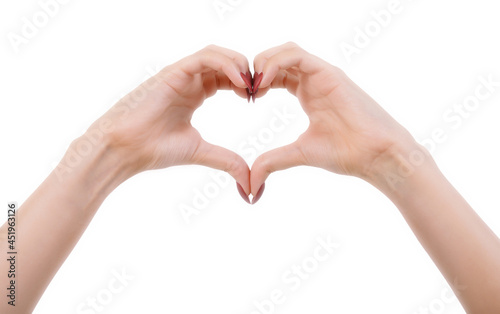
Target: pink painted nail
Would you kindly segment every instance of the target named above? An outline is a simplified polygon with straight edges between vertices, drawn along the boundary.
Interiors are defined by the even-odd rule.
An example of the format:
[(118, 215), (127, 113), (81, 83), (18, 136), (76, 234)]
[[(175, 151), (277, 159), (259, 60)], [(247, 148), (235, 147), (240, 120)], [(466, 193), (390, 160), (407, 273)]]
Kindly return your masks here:
[(241, 185), (238, 182), (237, 184), (237, 188), (240, 195), (248, 204), (252, 204), (251, 203), (248, 196), (245, 192)]
[(253, 89), (251, 76), (250, 75), (250, 80), (249, 77), (250, 74), (248, 72), (245, 74), (242, 73), (244, 72), (240, 72), (240, 75), (243, 80), (247, 86), (250, 92), (253, 92)]
[(253, 77), (250, 71), (247, 71), (246, 75), (248, 79), (249, 82), (251, 82), (252, 89), (251, 87), (250, 91), (252, 94), (253, 92)]
[(265, 183), (263, 183), (261, 187), (259, 189), (257, 193), (253, 198), (252, 200), (252, 204), (253, 204), (257, 203), (262, 196), (265, 188)]
[(253, 88), (253, 93), (256, 94), (257, 94), (259, 87), (262, 81), (263, 76), (263, 72), (262, 72), (259, 74), (255, 73), (254, 75)]

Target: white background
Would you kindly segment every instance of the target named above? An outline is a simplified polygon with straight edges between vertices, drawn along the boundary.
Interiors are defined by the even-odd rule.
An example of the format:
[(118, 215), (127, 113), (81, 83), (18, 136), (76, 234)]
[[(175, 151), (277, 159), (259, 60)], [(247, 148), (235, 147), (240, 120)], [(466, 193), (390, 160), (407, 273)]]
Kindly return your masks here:
[[(500, 231), (499, 169), (499, 87), (455, 129), (443, 119), (443, 113), (473, 94), (481, 76), (500, 79), (500, 22), (496, 0), (457, 1), (401, 0), (399, 13), (377, 32), (372, 13), (387, 8), (391, 0), (336, 1), (234, 0), (232, 10), (218, 16), (213, 0), (181, 1), (84, 1), (68, 0), (17, 52), (8, 36), (21, 33), (24, 22), (43, 10), (36, 0), (0, 2), (0, 122), (1, 151), (0, 204), (15, 200), (21, 205), (57, 164), (70, 142), (119, 99), (153, 72), (212, 43), (239, 51), (251, 61), (260, 51), (290, 41), (342, 68), (420, 141), (429, 138), (434, 129), (443, 129), (448, 137), (432, 151), (443, 172), (498, 235)], [(287, 300), (267, 313), (410, 313), (463, 313), (457, 300), (449, 301), (449, 288), (396, 209), (379, 191), (357, 179), (335, 175), (319, 169), (300, 167), (274, 174), (268, 179), (266, 190), (258, 205), (248, 206), (238, 195), (233, 179), (224, 187), (213, 190), (205, 207), (187, 224), (179, 210), (181, 204), (192, 206), (196, 192), (215, 186), (210, 174), (220, 172), (197, 166), (187, 166), (140, 174), (120, 186), (105, 202), (38, 304), (35, 313), (97, 313), (86, 306), (88, 298), (99, 297), (106, 302), (99, 313), (257, 313), (254, 303), (266, 300), (273, 289), (282, 289)], [(248, 136), (258, 136), (276, 114), (272, 111), (286, 109), (296, 115), (282, 132), (277, 132), (258, 154), (293, 141), (307, 126), (307, 119), (296, 100), (284, 91), (273, 91), (252, 105), (228, 92), (220, 92), (195, 113), (193, 122), (205, 139), (236, 151), (240, 145), (248, 145)], [(280, 277), (295, 264), (300, 264), (317, 248), (316, 237), (328, 235), (342, 246), (294, 291)], [(370, 41), (348, 62), (340, 47), (342, 42), (353, 45), (357, 28), (364, 30), (367, 25), (372, 27)], [(124, 268), (133, 279), (109, 300), (108, 282)]]

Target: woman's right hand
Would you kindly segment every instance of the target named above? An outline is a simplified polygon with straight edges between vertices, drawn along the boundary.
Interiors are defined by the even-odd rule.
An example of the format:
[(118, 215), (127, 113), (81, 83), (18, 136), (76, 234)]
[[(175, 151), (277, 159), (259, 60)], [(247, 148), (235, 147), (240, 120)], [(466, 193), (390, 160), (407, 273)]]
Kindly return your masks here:
[(178, 165), (195, 164), (210, 167), (228, 172), (238, 183), (245, 194), (249, 195), (249, 168), (243, 158), (230, 150), (206, 142), (190, 122), (195, 110), (201, 106), (206, 99), (216, 94), (217, 90), (233, 90), (239, 97), (247, 98), (246, 84), (239, 73), (248, 71), (248, 62), (245, 56), (231, 50), (211, 45), (166, 67), (128, 94), (92, 125), (87, 133), (98, 132), (101, 125), (107, 125), (111, 130), (103, 141), (109, 155), (115, 156), (116, 164), (122, 165), (124, 175), (122, 180), (142, 171), (165, 168)]
[(298, 98), (303, 109), (310, 119), (310, 126), (294, 143), (268, 152), (258, 157), (251, 168), (251, 189), (254, 196), (271, 172), (301, 165), (307, 165), (322, 168), (340, 174), (357, 176), (371, 182), (383, 166), (385, 157), (389, 157), (404, 148), (421, 149), (407, 130), (398, 123), (371, 98), (352, 81), (340, 69), (309, 53), (292, 42), (264, 51), (256, 57), (254, 63), (255, 72), (264, 74), (257, 97), (261, 97), (272, 88), (285, 88)]

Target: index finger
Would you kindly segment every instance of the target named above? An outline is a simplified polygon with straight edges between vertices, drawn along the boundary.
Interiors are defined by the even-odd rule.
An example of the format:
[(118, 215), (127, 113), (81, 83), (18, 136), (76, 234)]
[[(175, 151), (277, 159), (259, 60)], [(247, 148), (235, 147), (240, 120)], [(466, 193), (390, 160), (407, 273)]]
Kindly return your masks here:
[(236, 87), (243, 88), (247, 87), (240, 75), (241, 72), (245, 73), (249, 67), (247, 58), (237, 52), (224, 48), (213, 45), (209, 45), (203, 49), (179, 61), (178, 64), (184, 73), (191, 75), (202, 74), (213, 71), (225, 74)]
[[(322, 70), (325, 62), (309, 53), (294, 43), (290, 42), (280, 46), (272, 48), (258, 55), (254, 61), (254, 68), (257, 73), (263, 72), (264, 76), (260, 85), (263, 88), (269, 87), (278, 76), (283, 82), (283, 77), (296, 76), (302, 73), (313, 74)], [(279, 83), (276, 87), (282, 87)]]

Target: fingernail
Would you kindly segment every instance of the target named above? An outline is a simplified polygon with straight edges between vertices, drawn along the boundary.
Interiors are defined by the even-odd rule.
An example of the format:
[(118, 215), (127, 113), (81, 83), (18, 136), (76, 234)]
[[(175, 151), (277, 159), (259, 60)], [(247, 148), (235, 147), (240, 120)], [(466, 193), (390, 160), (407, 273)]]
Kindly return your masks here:
[(240, 195), (248, 204), (252, 204), (251, 203), (248, 196), (245, 192), (241, 185), (238, 182), (237, 184), (237, 188)]
[(253, 86), (253, 92), (255, 95), (258, 91), (260, 85), (262, 81), (263, 76), (263, 72), (262, 72), (259, 74), (255, 73), (254, 77)]
[(253, 91), (252, 81), (251, 77), (249, 80), (249, 75), (251, 75), (247, 72), (246, 74), (243, 74), (243, 72), (240, 72), (240, 75), (241, 77), (244, 81), (250, 91)]
[(250, 91), (251, 95), (253, 92), (253, 77), (250, 71), (248, 70), (246, 74), (248, 80), (251, 84), (252, 88), (251, 86)]
[(252, 93), (251, 95), (253, 103), (255, 103), (255, 97), (256, 99), (255, 94), (256, 93)]
[(252, 204), (253, 204), (257, 203), (262, 196), (265, 188), (265, 183), (263, 183), (259, 189), (257, 193), (253, 198), (252, 200)]
[(247, 94), (247, 98), (248, 104), (250, 102), (251, 94), (248, 89), (249, 88), (246, 89)]

